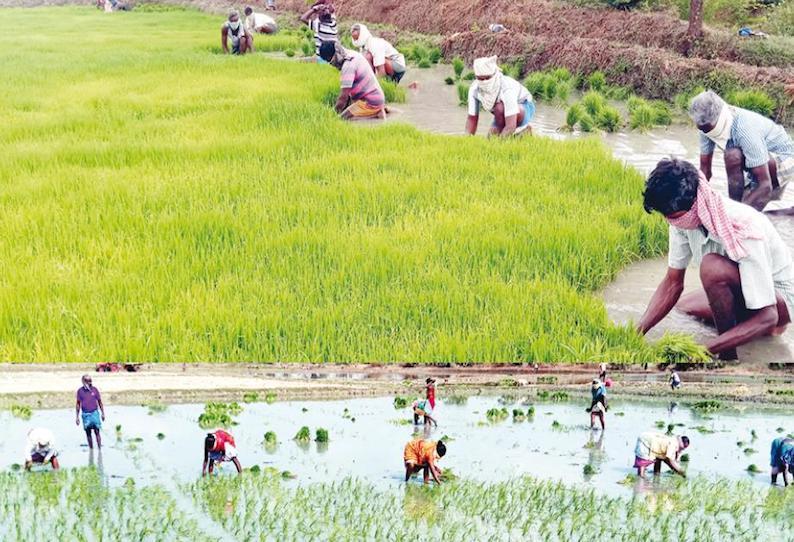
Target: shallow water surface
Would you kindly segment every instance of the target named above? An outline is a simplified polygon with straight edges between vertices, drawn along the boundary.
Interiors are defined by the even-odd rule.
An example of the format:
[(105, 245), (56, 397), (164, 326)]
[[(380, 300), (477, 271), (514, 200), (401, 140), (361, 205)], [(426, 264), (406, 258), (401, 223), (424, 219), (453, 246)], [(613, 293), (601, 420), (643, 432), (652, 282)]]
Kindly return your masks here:
[[(459, 476), (485, 481), (507, 479), (524, 474), (593, 487), (606, 494), (618, 495), (651, 488), (651, 482), (635, 487), (618, 484), (632, 469), (634, 443), (639, 432), (655, 429), (656, 421), (685, 424), (676, 428), (676, 434), (688, 434), (691, 439), (689, 472), (743, 479), (750, 476), (744, 470), (751, 462), (768, 472), (768, 448), (779, 426), (792, 433), (791, 411), (762, 411), (750, 405), (740, 412), (722, 412), (705, 417), (683, 405), (612, 401), (606, 432), (590, 431), (585, 399), (567, 403), (535, 403), (536, 414), (533, 421), (488, 423), (484, 414), (489, 408), (501, 407), (498, 397), (475, 396), (462, 405), (441, 401), (437, 406), (440, 427), (429, 432), (430, 438), (449, 437), (449, 452), (439, 465), (450, 468)], [(324, 482), (348, 476), (358, 477), (387, 488), (403, 483), (402, 449), (414, 433), (414, 426), (397, 423), (409, 419), (409, 409), (394, 410), (391, 397), (342, 400), (243, 404), (243, 412), (235, 418), (239, 424), (233, 428), (243, 466), (271, 466), (297, 474), (294, 484)], [(185, 482), (200, 476), (204, 430), (195, 423), (204, 405), (170, 405), (165, 412), (148, 415), (147, 407), (109, 406), (102, 455), (88, 453), (82, 430), (75, 426), (73, 410), (37, 410), (30, 421), (18, 420), (5, 411), (0, 417), (9, 436), (0, 443), (0, 469), (22, 461), (25, 432), (32, 426), (48, 426), (56, 433), (62, 466), (66, 468), (95, 463), (113, 485), (131, 476), (141, 483)], [(302, 425), (329, 429), (330, 443), (300, 445), (291, 439)], [(265, 431), (276, 431), (280, 445), (268, 452), (262, 444)], [(583, 467), (590, 462), (599, 472), (591, 477), (583, 476)], [(768, 484), (768, 473), (752, 477), (760, 484)], [(517, 401), (504, 406), (511, 412), (513, 408), (527, 409)], [(115, 437), (115, 424), (122, 425), (121, 438)], [(346, 407), (355, 421), (342, 417)], [(234, 472), (232, 464), (225, 464), (224, 473)], [(751, 428), (757, 431), (758, 440), (752, 441)], [(561, 429), (551, 428), (554, 421), (562, 425)], [(757, 450), (746, 455), (744, 448)]]

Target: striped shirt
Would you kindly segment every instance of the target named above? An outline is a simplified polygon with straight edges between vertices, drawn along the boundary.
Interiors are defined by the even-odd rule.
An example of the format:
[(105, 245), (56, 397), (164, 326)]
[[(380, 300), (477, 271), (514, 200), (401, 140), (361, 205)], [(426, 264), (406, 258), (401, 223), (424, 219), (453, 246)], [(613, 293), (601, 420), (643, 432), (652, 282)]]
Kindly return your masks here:
[[(783, 127), (769, 119), (755, 112), (732, 106), (734, 118), (731, 130), (731, 134), (726, 147), (731, 148), (737, 147), (741, 149), (745, 159), (745, 169), (750, 169), (764, 165), (770, 160), (772, 154), (782, 159), (794, 157), (794, 143)], [(715, 143), (701, 132), (700, 137), (701, 155), (712, 155), (715, 148)]]
[(319, 52), (322, 41), (338, 41), (337, 23), (335, 15), (332, 14), (329, 22), (324, 22), (318, 17), (309, 21), (309, 26), (314, 33), (315, 43), (315, 54), (319, 57)]
[(341, 89), (351, 89), (351, 97), (353, 101), (363, 100), (369, 105), (374, 107), (383, 106), (385, 103), (385, 96), (371, 67), (367, 61), (361, 54), (349, 51), (349, 55), (341, 68)]
[[(753, 223), (763, 234), (763, 239), (743, 239), (743, 244), (748, 254), (737, 262), (742, 292), (747, 309), (755, 310), (776, 304), (776, 290), (782, 294), (790, 310), (794, 309), (794, 268), (790, 251), (768, 218), (748, 205), (724, 198), (726, 212), (730, 218)], [(674, 269), (685, 269), (693, 259), (698, 266), (706, 254), (715, 253), (727, 257), (722, 241), (702, 228), (691, 230), (682, 229), (669, 225), (669, 243), (668, 266)]]

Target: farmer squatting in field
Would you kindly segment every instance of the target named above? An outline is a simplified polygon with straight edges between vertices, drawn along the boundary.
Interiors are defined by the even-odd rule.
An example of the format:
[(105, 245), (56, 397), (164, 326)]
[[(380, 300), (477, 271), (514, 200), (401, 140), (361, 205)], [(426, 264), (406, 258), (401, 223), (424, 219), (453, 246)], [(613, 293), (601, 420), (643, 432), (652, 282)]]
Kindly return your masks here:
[(412, 475), (422, 470), (423, 472), (423, 480), (425, 484), (429, 483), (429, 477), (432, 475), (433, 480), (440, 485), (441, 481), (442, 470), (435, 464), (439, 459), (445, 456), (446, 452), (446, 445), (441, 441), (436, 442), (432, 440), (419, 439), (415, 439), (410, 441), (406, 444), (404, 449), (405, 481), (408, 482)]
[(49, 429), (38, 427), (30, 430), (27, 435), (27, 440), (25, 450), (25, 469), (30, 470), (34, 463), (43, 465), (50, 464), (54, 470), (59, 469), (58, 452), (55, 446), (55, 439), (53, 434)]
[(396, 83), (400, 82), (406, 72), (406, 60), (392, 44), (382, 38), (373, 36), (364, 24), (357, 23), (352, 26), (351, 33), (353, 44), (358, 47), (378, 77), (387, 77)]
[(246, 32), (250, 39), (251, 52), (254, 52), (253, 38), (255, 34), (274, 34), (279, 30), (276, 21), (271, 17), (263, 13), (254, 12), (253, 8), (250, 6), (246, 6), (243, 13), (246, 15), (245, 24)]
[(789, 485), (787, 473), (794, 474), (794, 439), (781, 437), (774, 440), (771, 446), (770, 458), (771, 474), (771, 482), (773, 485), (777, 483), (777, 478), (779, 474), (783, 474), (783, 481), (785, 486)]
[[(638, 330), (644, 335), (659, 322), (676, 306), (680, 310), (715, 326), (719, 335), (705, 344), (708, 350), (725, 360), (737, 360), (736, 348), (759, 337), (783, 332), (794, 309), (794, 268), (790, 251), (768, 218), (754, 209), (727, 198), (713, 190), (702, 172), (689, 162), (675, 159), (661, 160), (645, 182), (644, 205), (646, 212), (659, 211), (669, 222), (669, 249), (667, 273), (658, 287), (638, 325)], [(694, 260), (699, 267), (703, 290), (682, 297), (686, 267)]]
[(245, 26), (240, 20), (239, 11), (233, 10), (228, 13), (228, 20), (222, 25), (221, 34), (221, 41), (224, 54), (229, 54), (228, 42), (231, 41), (232, 45), (231, 50), (231, 54), (243, 54), (253, 51), (253, 39), (246, 30)]
[(535, 114), (535, 105), (531, 94), (523, 85), (511, 77), (504, 75), (498, 65), (496, 56), (475, 59), (473, 67), (476, 78), (469, 89), (468, 98), (468, 115), (465, 130), (468, 135), (475, 135), (477, 131), (480, 109), (481, 107), (493, 114), (494, 119), (489, 134), (503, 136), (518, 135), (524, 132), (531, 133), (531, 127), (529, 123)]
[(334, 108), (343, 120), (356, 120), (376, 118), (385, 118), (386, 113), (384, 93), (371, 67), (361, 54), (346, 49), (338, 42), (325, 41), (320, 48), (320, 55), (322, 59), (341, 71), (341, 91)]
[[(716, 146), (723, 151), (730, 199), (748, 204), (761, 212), (772, 199), (779, 199), (788, 182), (794, 177), (794, 143), (783, 127), (760, 114), (727, 104), (715, 93), (709, 90), (697, 95), (691, 102), (690, 115), (700, 131), (700, 169), (707, 180), (711, 180), (713, 154)], [(794, 215), (794, 208), (773, 212)]]

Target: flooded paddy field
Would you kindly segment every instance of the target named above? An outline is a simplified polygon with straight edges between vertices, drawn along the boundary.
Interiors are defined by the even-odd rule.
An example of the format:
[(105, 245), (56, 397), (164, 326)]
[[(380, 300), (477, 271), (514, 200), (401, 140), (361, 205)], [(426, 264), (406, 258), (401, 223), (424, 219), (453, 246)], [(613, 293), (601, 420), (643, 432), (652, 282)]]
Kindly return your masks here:
[[(108, 407), (102, 454), (87, 451), (70, 409), (38, 410), (27, 421), (1, 414), (8, 437), (0, 445), (0, 489), (8, 497), (0, 508), (0, 536), (4, 540), (23, 540), (55, 533), (73, 540), (191, 540), (195, 541), (346, 540), (435, 540), (560, 541), (601, 539), (635, 541), (794, 540), (789, 518), (794, 508), (794, 492), (768, 487), (767, 451), (771, 439), (791, 429), (791, 411), (727, 407), (707, 412), (682, 404), (612, 400), (605, 433), (586, 427), (585, 398), (556, 402), (497, 395), (442, 399), (437, 406), (440, 427), (426, 432), (409, 424), (409, 409), (395, 409), (393, 396), (346, 400), (242, 403), (232, 428), (245, 472), (239, 478), (228, 465), (216, 476), (200, 479), (201, 447), (205, 431), (196, 423), (205, 406), (196, 404)], [(629, 475), (637, 433), (662, 427), (691, 437), (686, 481), (666, 473), (659, 479), (638, 481)], [(455, 476), (439, 487), (403, 482), (402, 447), (417, 433), (448, 442), (448, 453), (439, 466)], [(51, 426), (60, 442), (62, 472), (21, 474), (12, 466), (27, 428), (38, 425)], [(328, 429), (329, 443), (297, 442), (292, 438), (302, 426)], [(519, 409), (524, 413), (534, 406), (534, 415), (524, 420), (488, 421), (488, 409)], [(269, 447), (263, 443), (265, 431), (275, 431), (279, 443)], [(753, 462), (762, 472), (749, 475), (744, 469)]]

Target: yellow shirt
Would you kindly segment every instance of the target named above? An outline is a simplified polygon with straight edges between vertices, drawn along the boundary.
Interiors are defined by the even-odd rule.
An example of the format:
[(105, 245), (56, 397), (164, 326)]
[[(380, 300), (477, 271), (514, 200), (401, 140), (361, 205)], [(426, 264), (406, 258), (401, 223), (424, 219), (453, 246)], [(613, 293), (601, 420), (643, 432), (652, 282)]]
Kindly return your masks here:
[(678, 437), (664, 435), (660, 433), (648, 432), (640, 435), (640, 441), (655, 459), (662, 459), (667, 458), (675, 462), (679, 446), (678, 441)]

